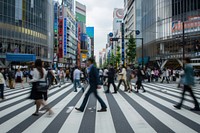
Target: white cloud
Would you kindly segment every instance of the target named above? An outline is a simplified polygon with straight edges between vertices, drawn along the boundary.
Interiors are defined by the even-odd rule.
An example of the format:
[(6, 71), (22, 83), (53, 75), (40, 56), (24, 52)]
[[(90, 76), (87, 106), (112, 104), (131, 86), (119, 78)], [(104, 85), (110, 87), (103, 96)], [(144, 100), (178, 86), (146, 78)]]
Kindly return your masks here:
[(105, 48), (107, 40), (107, 34), (112, 31), (113, 12), (114, 8), (123, 8), (123, 1), (125, 0), (76, 0), (79, 2), (85, 5), (86, 5), (87, 10), (86, 11), (87, 22), (87, 26), (94, 26), (95, 32), (95, 52), (96, 57), (97, 55), (97, 60), (99, 56), (98, 57), (99, 51), (100, 51), (104, 48)]
[(123, 1), (125, 0), (100, 0), (76, 0), (85, 5), (86, 5), (87, 11), (87, 26), (94, 26), (95, 30), (95, 56), (96, 54), (98, 60), (99, 55), (98, 57), (99, 51), (100, 51), (104, 48), (105, 48), (107, 40), (107, 34), (112, 31), (112, 27), (113, 13), (114, 8), (123, 8)]

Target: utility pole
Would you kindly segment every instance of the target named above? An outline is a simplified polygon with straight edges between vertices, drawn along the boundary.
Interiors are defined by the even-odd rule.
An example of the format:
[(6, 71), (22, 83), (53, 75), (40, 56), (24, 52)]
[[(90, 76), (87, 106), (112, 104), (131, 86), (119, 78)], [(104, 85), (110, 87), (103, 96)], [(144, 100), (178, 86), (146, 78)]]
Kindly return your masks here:
[(124, 36), (124, 23), (121, 23), (121, 28), (122, 32), (121, 30), (122, 36), (122, 61), (124, 66), (125, 64), (125, 59), (124, 56), (125, 58), (124, 54), (124, 50), (125, 52), (124, 47), (124, 39), (125, 41)]

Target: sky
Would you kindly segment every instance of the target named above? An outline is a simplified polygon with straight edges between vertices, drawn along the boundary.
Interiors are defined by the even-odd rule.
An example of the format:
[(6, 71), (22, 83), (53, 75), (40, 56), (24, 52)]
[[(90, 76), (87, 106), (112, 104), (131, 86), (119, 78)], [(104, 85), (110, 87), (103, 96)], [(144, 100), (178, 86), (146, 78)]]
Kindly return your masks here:
[(107, 34), (108, 34), (113, 31), (112, 30), (113, 16), (113, 12), (114, 8), (123, 8), (123, 4), (124, 0), (76, 0), (79, 2), (85, 5), (86, 5), (86, 25), (89, 26), (94, 26), (95, 34), (94, 40), (95, 46), (95, 53), (97, 61), (98, 61), (99, 53), (102, 49), (106, 47), (107, 38)]

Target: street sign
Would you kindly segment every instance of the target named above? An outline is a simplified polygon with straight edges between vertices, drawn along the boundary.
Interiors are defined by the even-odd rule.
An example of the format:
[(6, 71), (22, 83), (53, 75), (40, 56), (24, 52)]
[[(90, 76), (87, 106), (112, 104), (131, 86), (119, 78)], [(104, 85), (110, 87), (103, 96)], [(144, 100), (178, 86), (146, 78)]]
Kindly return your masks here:
[(118, 41), (119, 38), (110, 38), (110, 41)]
[(141, 31), (137, 30), (135, 31), (136, 35), (139, 35), (141, 33), (139, 32)]
[(109, 34), (109, 37), (113, 37), (113, 33), (111, 31)]

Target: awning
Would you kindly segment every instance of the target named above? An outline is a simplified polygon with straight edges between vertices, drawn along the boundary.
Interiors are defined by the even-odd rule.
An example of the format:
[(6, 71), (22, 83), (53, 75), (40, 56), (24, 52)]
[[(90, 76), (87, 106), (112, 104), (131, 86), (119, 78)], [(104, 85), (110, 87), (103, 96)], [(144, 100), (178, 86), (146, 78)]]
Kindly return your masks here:
[[(150, 57), (148, 56), (149, 57), (144, 57), (143, 60), (144, 64), (147, 64), (149, 61)], [(142, 58), (138, 58), (138, 64), (142, 64)]]
[(23, 62), (34, 61), (36, 60), (36, 55), (34, 54), (21, 54), (11, 53), (7, 53), (6, 56), (6, 60), (9, 61)]

